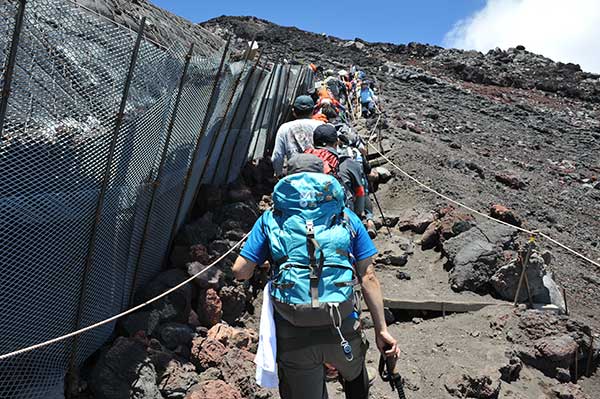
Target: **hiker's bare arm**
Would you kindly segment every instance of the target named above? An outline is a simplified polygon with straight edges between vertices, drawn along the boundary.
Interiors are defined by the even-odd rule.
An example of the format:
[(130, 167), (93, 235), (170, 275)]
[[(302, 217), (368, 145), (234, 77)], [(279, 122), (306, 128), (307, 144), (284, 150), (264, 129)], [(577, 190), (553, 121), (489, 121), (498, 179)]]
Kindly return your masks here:
[(238, 256), (232, 268), (234, 276), (237, 280), (247, 280), (251, 278), (257, 265), (257, 264), (248, 260), (241, 256)]
[(368, 258), (358, 262), (358, 270), (367, 270), (362, 279), (362, 289), (364, 298), (372, 317), (376, 333), (376, 344), (381, 353), (385, 353), (388, 356), (398, 356), (400, 352), (396, 341), (388, 331), (385, 321), (384, 312), (383, 298), (379, 281), (375, 274), (372, 262), (372, 258)]

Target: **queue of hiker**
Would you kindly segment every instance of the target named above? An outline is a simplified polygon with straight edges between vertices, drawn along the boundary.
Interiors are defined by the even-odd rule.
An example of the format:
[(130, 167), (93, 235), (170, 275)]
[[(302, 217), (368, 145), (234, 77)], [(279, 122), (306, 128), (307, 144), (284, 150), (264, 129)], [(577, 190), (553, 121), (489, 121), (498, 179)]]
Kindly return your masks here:
[[(331, 71), (326, 71), (323, 83), (310, 95), (296, 97), (292, 107), (293, 120), (282, 125), (277, 132), (271, 160), (279, 181), (273, 190), (273, 207), (262, 215), (256, 223), (233, 267), (234, 276), (240, 280), (250, 279), (257, 269), (268, 272), (270, 278), (264, 290), (259, 343), (256, 359), (258, 384), (264, 387), (278, 387), (282, 399), (327, 399), (326, 374), (333, 372), (338, 375), (347, 399), (368, 399), (370, 379), (364, 362), (368, 343), (361, 328), (361, 296), (365, 300), (373, 321), (377, 346), (383, 357), (396, 358), (399, 353), (397, 342), (389, 333), (385, 321), (381, 286), (374, 272), (373, 257), (377, 252), (372, 240), (376, 233), (369, 197), (369, 183), (378, 177), (368, 164), (365, 144), (348, 123), (348, 115), (342, 103), (348, 104), (354, 90), (364, 83), (346, 79), (344, 70), (337, 76)], [(360, 98), (364, 116), (375, 110), (373, 94), (363, 96), (360, 89)]]
[[(344, 94), (346, 103), (352, 100), (348, 95), (353, 83), (349, 82), (347, 89), (341, 90), (346, 86), (341, 79), (328, 79), (333, 77), (333, 71), (326, 71), (327, 78), (311, 95), (303, 95), (296, 98), (292, 107), (292, 114), (295, 119), (282, 125), (276, 134), (275, 143), (271, 159), (277, 177), (285, 176), (285, 161), (290, 159), (294, 154), (309, 153), (323, 159), (325, 163), (325, 173), (332, 174), (342, 183), (345, 190), (347, 207), (355, 212), (364, 222), (370, 237), (374, 238), (377, 234), (373, 218), (373, 208), (369, 195), (370, 189), (380, 181), (379, 169), (371, 168), (367, 160), (366, 146), (362, 139), (350, 126), (346, 109), (337, 97)], [(367, 102), (363, 105), (367, 111), (376, 107)], [(340, 90), (331, 90), (330, 87), (336, 87)], [(371, 95), (370, 101), (374, 101)]]

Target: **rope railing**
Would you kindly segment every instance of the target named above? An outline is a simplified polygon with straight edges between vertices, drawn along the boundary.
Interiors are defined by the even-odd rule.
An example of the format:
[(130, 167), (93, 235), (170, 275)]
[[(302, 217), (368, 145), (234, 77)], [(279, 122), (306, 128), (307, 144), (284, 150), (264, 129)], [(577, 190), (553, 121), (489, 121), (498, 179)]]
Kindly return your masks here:
[(600, 268), (600, 264), (581, 253), (538, 230), (530, 230), (517, 226), (511, 224), (495, 218), (489, 215), (479, 211), (463, 203), (443, 194), (419, 180), (401, 168), (369, 141), (368, 145), (385, 160), (404, 176), (412, 181), (419, 186), (445, 200), (480, 216), (492, 221), (509, 227), (532, 236), (538, 235), (559, 246), (574, 255)]
[(0, 360), (5, 360), (9, 358), (51, 345), (79, 335), (107, 324), (115, 321), (125, 316), (135, 312), (161, 299), (188, 284), (201, 275), (216, 265), (243, 243), (248, 237), (250, 233), (248, 233), (227, 251), (217, 259), (200, 271), (184, 281), (156, 296), (142, 303), (123, 312), (86, 327), (80, 329), (58, 337), (8, 353), (0, 355)]

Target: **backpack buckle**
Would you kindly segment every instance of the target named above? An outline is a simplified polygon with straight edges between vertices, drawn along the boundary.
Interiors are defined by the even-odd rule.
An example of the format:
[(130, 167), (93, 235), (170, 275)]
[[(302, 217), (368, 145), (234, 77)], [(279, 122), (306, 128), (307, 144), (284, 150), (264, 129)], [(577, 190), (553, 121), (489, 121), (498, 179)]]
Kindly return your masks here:
[(312, 220), (307, 220), (306, 223), (307, 236), (312, 237), (314, 237), (314, 224)]

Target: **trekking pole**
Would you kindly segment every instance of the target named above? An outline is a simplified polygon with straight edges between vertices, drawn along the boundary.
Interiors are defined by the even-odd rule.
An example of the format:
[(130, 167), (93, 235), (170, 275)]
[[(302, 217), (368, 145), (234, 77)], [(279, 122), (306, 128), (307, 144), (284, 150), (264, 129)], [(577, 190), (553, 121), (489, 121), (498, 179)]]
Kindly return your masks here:
[(383, 223), (386, 227), (388, 231), (388, 234), (391, 238), (392, 234), (392, 233), (385, 217), (381, 206), (375, 193), (374, 191), (373, 194), (372, 192), (376, 204), (381, 214)]
[[(399, 399), (406, 399), (402, 377), (397, 370), (397, 357), (385, 357), (381, 353), (379, 364), (379, 373), (381, 377), (384, 382), (389, 382), (391, 387), (392, 391), (397, 390)], [(383, 349), (387, 350), (392, 347), (387, 346)]]

